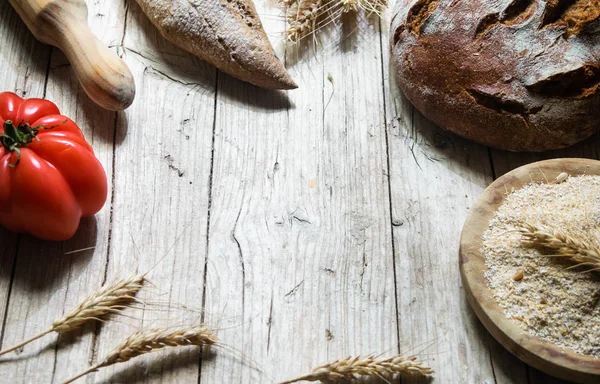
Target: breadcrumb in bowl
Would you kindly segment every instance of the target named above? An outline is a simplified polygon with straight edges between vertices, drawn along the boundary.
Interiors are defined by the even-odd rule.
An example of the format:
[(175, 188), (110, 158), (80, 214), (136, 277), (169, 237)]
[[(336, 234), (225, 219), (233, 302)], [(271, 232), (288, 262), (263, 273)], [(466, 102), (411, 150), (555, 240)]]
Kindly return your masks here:
[(557, 159), (530, 164), (512, 171), (498, 179), (487, 188), (475, 204), (463, 229), (460, 250), (460, 270), (467, 299), (483, 324), (501, 344), (523, 361), (549, 374), (573, 381), (589, 383), (600, 381), (600, 274), (596, 269), (594, 255), (600, 247), (600, 161), (585, 159)]

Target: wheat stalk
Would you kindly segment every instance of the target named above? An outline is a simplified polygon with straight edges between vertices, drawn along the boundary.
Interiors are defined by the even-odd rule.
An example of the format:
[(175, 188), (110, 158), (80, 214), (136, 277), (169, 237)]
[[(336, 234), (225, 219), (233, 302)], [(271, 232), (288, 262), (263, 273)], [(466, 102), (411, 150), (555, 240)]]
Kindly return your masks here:
[(552, 250), (557, 253), (551, 256), (564, 257), (574, 263), (573, 267), (586, 266), (592, 268), (589, 270), (600, 270), (600, 247), (596, 244), (588, 242), (570, 231), (547, 226), (541, 223), (523, 222), (518, 229), (523, 239), (524, 244), (531, 247), (542, 247)]
[(327, 25), (336, 21), (340, 18), (342, 14), (361, 10), (379, 15), (387, 5), (387, 0), (279, 0), (286, 8), (288, 26), (287, 33), (287, 39), (293, 43), (297, 43), (305, 37), (311, 35)]
[(378, 359), (372, 355), (365, 357), (349, 357), (337, 360), (320, 366), (316, 368), (310, 373), (292, 380), (286, 381), (280, 384), (288, 384), (303, 381), (334, 383), (345, 382), (354, 382), (361, 376), (365, 377), (392, 378), (396, 376), (420, 376), (424, 377), (433, 375), (434, 371), (415, 357), (406, 357), (399, 355), (384, 359)]
[(110, 353), (106, 357), (103, 361), (91, 367), (77, 375), (63, 382), (63, 384), (68, 384), (92, 372), (99, 370), (100, 368), (128, 361), (138, 356), (158, 350), (167, 347), (192, 346), (210, 346), (217, 343), (216, 336), (204, 326), (191, 326), (181, 329), (175, 330), (163, 328), (164, 329), (152, 329), (143, 331), (139, 331), (130, 336), (120, 345)]
[(0, 356), (22, 347), (27, 344), (52, 332), (62, 334), (78, 328), (86, 322), (94, 320), (103, 321), (109, 314), (118, 314), (124, 309), (131, 306), (136, 301), (135, 296), (142, 287), (145, 281), (145, 274), (139, 274), (120, 279), (115, 281), (102, 287), (97, 291), (82, 300), (79, 305), (70, 311), (61, 318), (54, 321), (50, 328), (40, 333), (9, 348), (0, 351)]

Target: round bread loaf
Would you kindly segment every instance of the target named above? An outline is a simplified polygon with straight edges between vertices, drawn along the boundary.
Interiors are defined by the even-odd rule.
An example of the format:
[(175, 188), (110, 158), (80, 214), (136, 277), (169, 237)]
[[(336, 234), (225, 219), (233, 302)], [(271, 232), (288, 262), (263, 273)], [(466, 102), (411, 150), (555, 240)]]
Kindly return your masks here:
[(411, 102), (428, 118), (441, 127), (483, 144), (512, 151), (542, 151), (569, 146), (590, 136), (600, 127), (600, 0), (398, 0), (392, 21), (391, 46), (397, 82)]

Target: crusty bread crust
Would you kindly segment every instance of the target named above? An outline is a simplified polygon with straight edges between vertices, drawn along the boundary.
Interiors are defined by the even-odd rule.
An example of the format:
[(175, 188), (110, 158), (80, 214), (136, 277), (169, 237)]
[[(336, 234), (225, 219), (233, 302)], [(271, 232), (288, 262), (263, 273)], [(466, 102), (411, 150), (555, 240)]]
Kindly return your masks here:
[(569, 146), (590, 136), (599, 128), (600, 98), (600, 0), (400, 0), (394, 13), (391, 32), (391, 47), (397, 82), (406, 95), (423, 114), (441, 127), (483, 144), (512, 151), (542, 151)]
[(287, 73), (281, 62), (277, 59), (265, 33), (255, 8), (251, 0), (137, 0), (143, 11), (166, 39), (217, 67), (228, 74), (261, 87), (276, 89), (291, 89), (298, 87)]

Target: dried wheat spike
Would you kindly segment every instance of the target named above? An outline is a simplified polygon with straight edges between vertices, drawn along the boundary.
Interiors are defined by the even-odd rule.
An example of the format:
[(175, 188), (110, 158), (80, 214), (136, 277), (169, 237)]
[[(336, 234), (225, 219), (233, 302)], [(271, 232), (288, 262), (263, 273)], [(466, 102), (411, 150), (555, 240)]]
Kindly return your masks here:
[(307, 35), (316, 28), (316, 23), (323, 6), (324, 2), (323, 0), (313, 0), (309, 1), (305, 0), (299, 0), (289, 4), (290, 8), (288, 11), (288, 24), (287, 37), (290, 42), (297, 42)]
[(136, 301), (135, 296), (143, 286), (145, 280), (144, 275), (132, 275), (126, 278), (114, 281), (113, 283), (104, 286), (94, 293), (86, 298), (75, 308), (61, 318), (54, 321), (52, 325), (52, 330), (59, 333), (63, 333), (80, 327), (81, 325), (90, 320), (103, 320), (107, 315), (119, 313), (123, 309), (128, 307)]
[(22, 347), (27, 344), (52, 332), (63, 333), (76, 329), (88, 321), (96, 320), (103, 321), (108, 315), (120, 313), (123, 309), (131, 306), (136, 301), (135, 296), (143, 286), (145, 279), (145, 274), (140, 274), (117, 280), (100, 288), (99, 290), (82, 300), (78, 306), (59, 319), (55, 320), (50, 328), (16, 345), (1, 351), (0, 356)]
[(524, 244), (531, 247), (543, 247), (557, 252), (554, 256), (564, 257), (569, 259), (573, 262), (575, 267), (582, 266), (590, 267), (590, 270), (600, 270), (600, 248), (598, 244), (591, 243), (581, 238), (570, 231), (551, 227), (545, 225), (540, 223), (525, 222), (520, 224), (518, 229), (523, 239)]
[(217, 344), (217, 337), (204, 326), (191, 326), (185, 328), (176, 330), (170, 329), (153, 329), (136, 332), (128, 338), (119, 346), (110, 353), (107, 356), (102, 362), (95, 365), (83, 372), (62, 383), (67, 384), (72, 382), (79, 378), (104, 367), (128, 361), (138, 356), (160, 349), (167, 347), (192, 346), (209, 346)]
[(102, 364), (104, 366), (125, 362), (135, 357), (149, 352), (166, 347), (187, 346), (196, 346), (213, 345), (217, 343), (216, 337), (206, 327), (200, 326), (192, 326), (175, 331), (167, 329), (153, 329), (146, 331), (140, 331), (132, 335), (122, 344), (108, 355)]
[(309, 381), (313, 382), (317, 381), (330, 383), (351, 382), (357, 381), (361, 377), (392, 378), (396, 376), (419, 376), (424, 377), (433, 375), (434, 371), (415, 357), (405, 357), (400, 355), (384, 359), (378, 359), (373, 355), (366, 357), (349, 357), (337, 360), (320, 366), (316, 368), (310, 373), (292, 380), (280, 384), (287, 384), (302, 381)]
[(285, 6), (288, 24), (287, 35), (287, 39), (291, 42), (295, 43), (312, 34), (329, 24), (338, 21), (343, 13), (356, 12), (362, 9), (370, 14), (373, 13), (380, 15), (387, 5), (387, 0), (279, 0), (279, 2)]

